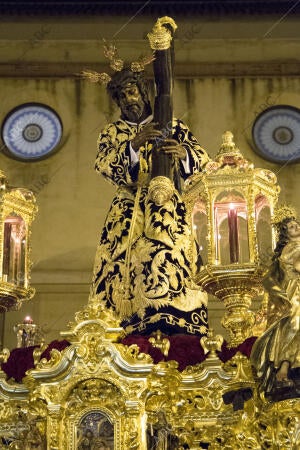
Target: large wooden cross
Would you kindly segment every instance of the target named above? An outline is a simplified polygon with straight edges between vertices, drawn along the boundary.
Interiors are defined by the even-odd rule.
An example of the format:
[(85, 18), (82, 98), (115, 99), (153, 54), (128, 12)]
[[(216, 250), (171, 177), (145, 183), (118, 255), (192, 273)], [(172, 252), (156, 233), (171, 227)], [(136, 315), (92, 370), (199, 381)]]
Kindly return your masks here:
[[(158, 123), (158, 127), (162, 131), (163, 135), (162, 140), (158, 139), (154, 142), (152, 152), (152, 171), (151, 176), (153, 186), (157, 178), (161, 182), (157, 187), (158, 191), (167, 187), (161, 184), (162, 176), (171, 181), (172, 185), (174, 181), (174, 162), (171, 157), (160, 150), (163, 143), (163, 138), (172, 137), (173, 99), (173, 74), (174, 56), (173, 35), (177, 27), (173, 19), (166, 17), (158, 19), (151, 33), (148, 34), (150, 45), (154, 52), (155, 59), (153, 64), (156, 89), (156, 94), (154, 108), (154, 122)], [(166, 195), (166, 202), (171, 195), (173, 191), (170, 185), (170, 193)], [(174, 186), (179, 190), (179, 185)]]

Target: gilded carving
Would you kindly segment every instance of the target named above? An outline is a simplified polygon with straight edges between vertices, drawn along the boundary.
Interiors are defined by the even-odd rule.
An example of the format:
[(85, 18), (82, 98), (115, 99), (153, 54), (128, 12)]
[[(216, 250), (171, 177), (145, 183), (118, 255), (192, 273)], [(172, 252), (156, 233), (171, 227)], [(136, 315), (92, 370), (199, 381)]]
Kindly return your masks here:
[(122, 357), (127, 361), (131, 363), (140, 362), (151, 364), (153, 361), (152, 357), (148, 354), (140, 352), (139, 347), (135, 344), (129, 345), (131, 346), (126, 346), (118, 343), (117, 347)]
[[(261, 292), (262, 266), (257, 239), (256, 202), (259, 196), (265, 197), (272, 213), (279, 193), (276, 176), (268, 170), (254, 168), (252, 163), (246, 160), (234, 143), (232, 134), (227, 132), (215, 161), (203, 160), (204, 170), (190, 178), (185, 184), (184, 205), (176, 194), (177, 208), (168, 205), (167, 198), (160, 198), (169, 187), (165, 180), (156, 180), (158, 186), (154, 186), (156, 206), (147, 202), (145, 186), (148, 180), (150, 146), (141, 147), (141, 169), (134, 192), (121, 184), (105, 232), (109, 238), (98, 252), (99, 265), (107, 265), (97, 282), (108, 290), (114, 282), (114, 306), (120, 317), (105, 305), (105, 293), (101, 290), (92, 292), (88, 305), (76, 314), (67, 331), (61, 333), (71, 344), (65, 351), (52, 350), (50, 361), (40, 360), (43, 347), (36, 349), (34, 356), (35, 366), (19, 384), (5, 380), (4, 372), (0, 372), (0, 445), (3, 449), (96, 450), (152, 450), (208, 448), (212, 450), (259, 450), (276, 449), (295, 450), (300, 448), (300, 398), (272, 402), (259, 389), (247, 357), (239, 353), (223, 364), (218, 356), (222, 348), (223, 336), (214, 336), (211, 329), (200, 340), (206, 359), (180, 372), (176, 361), (165, 361), (155, 365), (150, 355), (140, 352), (138, 345), (126, 346), (120, 342), (125, 333), (118, 320), (134, 311), (141, 316), (154, 299), (158, 302), (156, 311), (135, 328), (129, 324), (126, 332), (143, 331), (143, 326), (162, 320), (161, 306), (170, 300), (161, 292), (162, 280), (176, 292), (181, 288), (178, 273), (186, 266), (184, 281), (191, 272), (185, 256), (195, 255), (192, 232), (185, 222), (177, 237), (176, 224), (180, 215), (176, 209), (186, 205), (191, 218), (193, 209), (201, 208), (207, 221), (207, 264), (194, 274), (184, 294), (190, 305), (194, 300), (194, 282), (223, 301), (226, 308), (223, 324), (230, 335), (230, 344), (233, 348), (251, 335), (254, 319), (251, 304), (252, 298)], [(231, 199), (233, 203), (244, 203), (240, 218), (247, 221), (246, 231), (249, 254), (247, 261), (223, 262), (218, 253), (219, 231), (215, 209)], [(109, 126), (102, 137), (101, 144), (107, 157), (105, 173), (108, 177), (115, 168), (117, 178), (124, 175), (119, 152), (110, 146), (117, 128)], [(6, 213), (11, 214), (13, 202), (19, 206), (29, 223), (35, 210), (34, 200), (28, 192), (17, 190), (6, 194)], [(161, 50), (170, 45), (172, 34), (165, 25), (175, 30), (175, 23), (163, 17), (156, 24), (149, 38), (154, 49)], [(170, 353), (170, 340), (158, 331), (149, 340), (154, 348), (160, 349), (166, 360)], [(121, 120), (118, 124), (118, 149), (132, 137), (132, 130)], [(193, 331), (182, 316), (165, 316), (171, 327), (175, 324), (183, 331)], [(207, 330), (207, 317), (192, 314), (193, 326), (204, 335)], [(159, 238), (164, 250), (158, 255), (152, 251), (153, 243), (141, 237), (145, 229), (153, 241)], [(115, 48), (111, 45), (107, 50), (107, 56), (116, 68), (120, 67)], [(187, 137), (189, 130), (180, 122), (176, 121), (176, 132)], [(172, 300), (178, 311), (183, 312), (181, 295), (173, 295)], [(143, 261), (151, 264), (153, 270), (148, 278), (141, 268)], [(173, 246), (172, 256), (178, 265), (173, 268), (165, 248)], [(0, 362), (7, 360), (8, 351), (3, 350), (0, 355)], [(109, 266), (111, 256), (120, 257), (116, 265)], [(129, 234), (123, 236), (122, 219)], [(139, 211), (138, 204), (145, 205), (145, 211)], [(33, 293), (26, 285), (26, 292), (29, 296)], [(31, 204), (30, 208), (23, 205), (25, 200)], [(128, 211), (132, 217), (133, 228), (128, 217)], [(114, 254), (109, 253), (112, 241)], [(1, 288), (8, 289), (4, 280)], [(125, 295), (132, 294), (132, 301)]]
[(60, 426), (61, 412), (59, 408), (50, 410), (49, 413), (47, 427), (47, 435), (49, 448), (53, 449), (54, 450), (58, 450), (61, 448), (59, 442), (60, 444), (60, 439), (61, 435), (60, 433), (61, 429)]
[(140, 443), (139, 445), (140, 440), (139, 431), (139, 425), (138, 427), (137, 419), (133, 418), (126, 418), (125, 421), (124, 425), (123, 440), (122, 448), (126, 449), (127, 450), (138, 450), (140, 447)]

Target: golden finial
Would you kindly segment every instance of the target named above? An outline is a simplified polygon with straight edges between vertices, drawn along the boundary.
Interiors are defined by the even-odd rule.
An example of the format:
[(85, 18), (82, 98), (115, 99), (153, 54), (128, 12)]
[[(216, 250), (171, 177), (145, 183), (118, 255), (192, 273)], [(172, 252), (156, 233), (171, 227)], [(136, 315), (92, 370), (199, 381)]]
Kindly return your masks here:
[(224, 340), (223, 336), (219, 335), (214, 335), (214, 330), (211, 328), (209, 328), (207, 335), (208, 336), (204, 336), (200, 339), (200, 343), (206, 355), (209, 351), (210, 352), (210, 356), (214, 358), (217, 357), (216, 351), (221, 351), (222, 343), (223, 345)]
[(167, 16), (158, 19), (155, 24), (151, 32), (147, 34), (150, 43), (150, 47), (154, 50), (166, 50), (170, 47), (172, 39), (172, 35), (177, 28), (175, 21), (171, 18)]
[(0, 190), (3, 191), (5, 190), (7, 186), (7, 182), (6, 177), (3, 171), (1, 169), (0, 172)]
[(295, 209), (295, 208), (290, 205), (286, 204), (283, 204), (274, 209), (274, 213), (272, 217), (272, 224), (276, 226), (277, 226), (284, 220), (290, 218), (297, 218), (297, 213)]
[(6, 363), (10, 355), (10, 352), (7, 348), (3, 348), (0, 353), (0, 364), (5, 363)]
[(236, 145), (233, 139), (233, 133), (230, 131), (225, 131), (222, 136), (222, 143), (220, 148), (217, 154), (215, 159), (218, 163), (227, 165), (227, 164), (235, 166), (247, 166), (248, 162), (243, 156), (239, 149)]
[(169, 350), (170, 346), (170, 342), (168, 338), (164, 337), (163, 336), (160, 330), (158, 330), (151, 335), (153, 336), (148, 339), (149, 343), (155, 348), (158, 348), (163, 354), (163, 355), (167, 357), (168, 355)]
[(240, 153), (240, 152), (233, 139), (234, 136), (232, 132), (231, 131), (227, 131), (223, 133), (222, 138), (222, 144), (218, 153), (218, 154), (231, 153)]
[(233, 141), (233, 133), (230, 131), (226, 131), (222, 136), (222, 138), (223, 144), (227, 144), (235, 146), (234, 142)]

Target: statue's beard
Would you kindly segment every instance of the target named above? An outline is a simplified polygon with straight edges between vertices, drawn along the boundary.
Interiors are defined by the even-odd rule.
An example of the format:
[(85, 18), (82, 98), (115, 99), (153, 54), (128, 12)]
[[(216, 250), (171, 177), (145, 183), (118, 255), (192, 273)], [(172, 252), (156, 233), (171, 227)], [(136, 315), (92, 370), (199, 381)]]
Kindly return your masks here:
[(127, 108), (121, 109), (121, 118), (130, 122), (136, 123), (140, 123), (141, 122), (153, 113), (149, 101), (147, 101), (142, 104), (137, 103), (133, 103), (130, 108), (128, 104)]
[(136, 123), (140, 121), (142, 116), (143, 116), (144, 110), (144, 104), (143, 107), (142, 107), (136, 103), (127, 106), (122, 115), (128, 121)]

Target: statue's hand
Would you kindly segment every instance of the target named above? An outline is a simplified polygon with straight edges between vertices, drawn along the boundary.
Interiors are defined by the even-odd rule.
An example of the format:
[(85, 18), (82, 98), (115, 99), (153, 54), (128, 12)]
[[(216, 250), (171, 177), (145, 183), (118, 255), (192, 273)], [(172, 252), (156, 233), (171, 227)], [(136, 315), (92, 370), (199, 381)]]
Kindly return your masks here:
[(137, 134), (131, 142), (131, 145), (134, 151), (136, 151), (148, 141), (154, 140), (162, 137), (162, 132), (156, 129), (157, 124), (155, 123), (149, 123), (138, 133)]
[(162, 148), (160, 149), (165, 153), (171, 155), (169, 156), (174, 156), (182, 160), (186, 160), (186, 151), (184, 147), (175, 140), (173, 139), (164, 139)]

